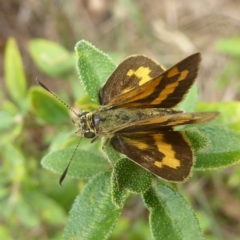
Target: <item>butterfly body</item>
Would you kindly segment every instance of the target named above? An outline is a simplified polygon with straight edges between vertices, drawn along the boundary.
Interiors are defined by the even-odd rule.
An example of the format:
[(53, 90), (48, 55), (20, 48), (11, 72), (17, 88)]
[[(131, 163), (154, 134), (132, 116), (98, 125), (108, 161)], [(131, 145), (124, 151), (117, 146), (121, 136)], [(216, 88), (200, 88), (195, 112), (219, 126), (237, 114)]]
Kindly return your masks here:
[(131, 160), (157, 176), (169, 181), (176, 182), (180, 182), (184, 181), (189, 177), (193, 163), (194, 155), (189, 142), (182, 131), (174, 131), (174, 127), (180, 125), (205, 123), (217, 117), (220, 114), (216, 112), (184, 113), (183, 111), (174, 109), (174, 106), (181, 102), (196, 78), (201, 58), (200, 54), (196, 53), (185, 59), (166, 71), (154, 61), (146, 56), (138, 55), (131, 56), (123, 61), (112, 74), (99, 92), (99, 101), (101, 105), (98, 109), (90, 113), (84, 112), (80, 114), (78, 126), (80, 135), (90, 138), (97, 139), (103, 137), (107, 138), (115, 150), (125, 155)]

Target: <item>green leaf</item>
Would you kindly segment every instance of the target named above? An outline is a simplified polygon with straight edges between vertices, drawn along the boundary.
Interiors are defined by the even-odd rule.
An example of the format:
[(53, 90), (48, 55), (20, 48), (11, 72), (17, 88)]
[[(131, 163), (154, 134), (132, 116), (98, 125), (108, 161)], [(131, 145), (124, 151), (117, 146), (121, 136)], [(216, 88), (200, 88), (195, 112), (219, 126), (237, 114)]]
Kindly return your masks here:
[(210, 141), (210, 146), (206, 149), (200, 153), (196, 154), (196, 162), (193, 168), (197, 170), (216, 169), (230, 166), (239, 162), (240, 158), (240, 133), (229, 129), (225, 127), (217, 126), (204, 126), (197, 129), (206, 136), (207, 136)]
[(122, 206), (126, 198), (126, 190), (127, 190), (133, 193), (142, 193), (146, 191), (151, 186), (152, 178), (152, 174), (147, 171), (141, 167), (134, 163), (128, 159), (125, 158), (118, 161), (115, 166), (115, 174), (114, 171), (115, 177), (112, 177), (113, 191), (113, 199), (114, 203), (118, 206)]
[(14, 124), (11, 126), (7, 128), (3, 129), (1, 129), (1, 133), (0, 134), (1, 134), (0, 143), (0, 147), (5, 145), (9, 143), (11, 143), (20, 135), (21, 135), (23, 128), (23, 122), (19, 122), (21, 123)]
[[(77, 149), (75, 153), (74, 158), (69, 168), (68, 175), (69, 176), (83, 179), (87, 179), (92, 177), (100, 172), (105, 171), (109, 168), (109, 164), (107, 160), (99, 154), (100, 155), (81, 149)], [(67, 148), (48, 153), (42, 160), (42, 165), (46, 168), (54, 172), (59, 173), (63, 173), (71, 158), (74, 152), (74, 148)]]
[[(30, 207), (31, 207), (30, 211), (35, 208), (36, 204), (36, 202), (38, 203), (38, 207), (36, 209), (39, 219), (39, 214), (40, 216), (42, 221), (46, 223), (53, 224), (61, 224), (65, 220), (66, 214), (62, 207), (60, 206), (59, 202), (54, 201), (54, 200), (47, 196), (46, 196), (37, 190), (33, 190), (28, 194), (24, 194), (26, 204)], [(26, 216), (23, 217), (27, 218)]]
[(69, 217), (68, 221), (64, 230), (63, 239), (78, 239), (91, 240), (102, 239), (100, 240), (108, 239), (118, 219), (121, 212), (121, 208), (117, 208), (111, 201), (111, 196), (110, 173), (103, 173), (98, 175), (94, 178), (88, 183), (80, 194), (75, 201)]
[(13, 238), (11, 236), (9, 227), (2, 225), (0, 227), (0, 239), (10, 240)]
[(121, 154), (114, 150), (114, 149), (110, 143), (106, 144), (106, 141), (109, 141), (105, 138), (102, 138), (102, 146), (105, 146), (103, 147), (105, 152), (106, 152), (106, 154), (111, 162), (114, 164), (119, 160), (124, 157), (121, 156), (125, 156)]
[(35, 63), (41, 71), (42, 71), (50, 76), (57, 77), (61, 77), (64, 75), (68, 74), (72, 75), (73, 70), (74, 72), (75, 64), (75, 57), (73, 53), (71, 53), (66, 49), (60, 45), (54, 42), (44, 39), (35, 39), (30, 41), (29, 46), (29, 51)]
[(9, 166), (9, 169), (11, 169), (11, 172), (9, 172), (9, 175), (13, 183), (18, 183), (22, 182), (25, 177), (26, 173), (25, 165), (26, 161), (26, 160), (24, 157), (24, 156), (20, 150), (12, 144), (4, 144), (6, 145), (2, 145), (1, 148), (2, 157), (4, 160), (5, 164)]
[(6, 100), (4, 101), (3, 101), (1, 106), (3, 111), (4, 111), (12, 116), (17, 116), (15, 115), (19, 114), (19, 110), (17, 106), (12, 102), (7, 100)]
[(184, 131), (184, 133), (187, 138), (190, 142), (192, 149), (193, 147), (194, 153), (195, 154), (199, 153), (201, 152), (208, 147), (209, 147), (210, 143), (210, 140), (202, 133), (198, 130), (193, 128), (193, 129), (188, 130)]
[(88, 95), (84, 97), (79, 99), (74, 103), (79, 106), (82, 110), (87, 111), (91, 111), (97, 109), (99, 106), (99, 104), (96, 104), (96, 102), (90, 99), (90, 97)]
[(116, 65), (112, 61), (109, 56), (98, 49), (85, 40), (80, 40), (76, 45), (75, 49), (77, 56), (77, 69), (81, 80), (88, 95), (94, 100), (98, 102), (98, 92), (100, 88), (104, 85), (106, 81), (115, 69)]
[(14, 123), (14, 118), (12, 116), (5, 112), (1, 111), (0, 112), (0, 131), (2, 128), (6, 128), (10, 126), (11, 126), (12, 123)]
[(19, 105), (21, 105), (21, 101), (23, 101), (26, 97), (26, 89), (27, 87), (26, 78), (20, 53), (16, 42), (14, 38), (9, 38), (7, 42), (6, 47), (4, 59), (4, 69), (5, 81), (7, 88), (9, 94), (15, 102)]
[(36, 115), (44, 120), (49, 123), (54, 124), (60, 124), (65, 123), (69, 121), (69, 117), (68, 110), (64, 105), (51, 95), (45, 90), (40, 88), (41, 87), (32, 87), (30, 91), (30, 99), (31, 107), (33, 111)]
[(216, 46), (217, 51), (219, 51), (221, 53), (227, 54), (234, 57), (240, 58), (240, 38), (238, 35), (237, 37), (227, 38), (229, 39), (224, 39), (217, 41)]
[(234, 101), (230, 102), (223, 102), (209, 103), (201, 102), (197, 103), (196, 107), (196, 111), (216, 111), (221, 112), (220, 116), (216, 119), (214, 120), (214, 124), (217, 124), (226, 126), (232, 129), (239, 130), (240, 130), (240, 120), (239, 122), (240, 116), (240, 102)]
[(193, 112), (195, 108), (196, 103), (198, 98), (198, 91), (197, 84), (194, 84), (190, 89), (186, 95), (185, 99), (177, 105), (177, 109), (182, 110), (185, 112)]
[(147, 207), (150, 211), (150, 227), (155, 240), (161, 239), (168, 240), (183, 240), (195, 239), (193, 240), (203, 239), (202, 233), (200, 229), (199, 224), (194, 213), (190, 208), (186, 202), (179, 193), (172, 189), (164, 185), (162, 185), (157, 182), (154, 189), (149, 189), (143, 196), (144, 201)]

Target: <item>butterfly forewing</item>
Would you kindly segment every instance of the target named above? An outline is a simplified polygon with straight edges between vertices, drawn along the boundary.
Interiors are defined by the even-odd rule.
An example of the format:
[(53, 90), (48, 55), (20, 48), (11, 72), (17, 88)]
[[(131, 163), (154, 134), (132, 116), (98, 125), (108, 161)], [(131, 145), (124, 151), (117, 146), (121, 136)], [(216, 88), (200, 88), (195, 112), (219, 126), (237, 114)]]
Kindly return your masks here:
[[(138, 78), (138, 82), (135, 78), (135, 87), (131, 90), (126, 92), (122, 91), (122, 93), (111, 100), (107, 104), (113, 107), (145, 108), (153, 108), (157, 107), (166, 108), (172, 108), (182, 100), (189, 89), (192, 85), (197, 75), (201, 57), (199, 53), (197, 53), (190, 56), (168, 70), (163, 73), (161, 73), (155, 78), (145, 82), (142, 82), (140, 78)], [(115, 88), (119, 88), (116, 85)]]
[(151, 59), (145, 56), (141, 55), (133, 55), (124, 60), (116, 69), (109, 78), (103, 88), (99, 92), (99, 99), (101, 105), (106, 105), (112, 100), (123, 95), (123, 94), (135, 89), (145, 83), (154, 79), (164, 72), (164, 68)]
[(170, 127), (169, 129), (164, 130), (160, 133), (153, 132), (147, 133), (131, 133), (117, 134), (111, 139), (111, 143), (115, 150), (126, 155), (130, 159), (157, 176), (169, 181), (175, 182), (179, 182), (184, 181), (189, 177), (192, 165), (193, 165), (193, 154), (191, 149), (189, 145), (182, 132), (173, 131)]

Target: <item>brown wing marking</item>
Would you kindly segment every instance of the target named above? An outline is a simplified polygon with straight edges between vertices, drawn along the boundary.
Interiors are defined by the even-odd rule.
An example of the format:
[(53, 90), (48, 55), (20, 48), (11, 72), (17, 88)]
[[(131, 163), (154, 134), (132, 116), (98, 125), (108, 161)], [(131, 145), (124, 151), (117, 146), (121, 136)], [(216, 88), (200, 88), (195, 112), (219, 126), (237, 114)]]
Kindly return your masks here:
[(116, 151), (124, 154), (130, 159), (147, 170), (153, 173), (157, 176), (169, 181), (176, 182), (180, 182), (184, 181), (189, 177), (193, 163), (193, 154), (191, 149), (189, 145), (182, 132), (172, 131), (170, 129), (160, 133), (149, 133), (117, 134), (111, 139), (111, 143)]
[(161, 66), (153, 60), (145, 56), (141, 55), (133, 55), (124, 60), (116, 69), (109, 78), (106, 83), (103, 87), (99, 92), (99, 100), (101, 105), (105, 105), (109, 103), (113, 99), (121, 95), (131, 91), (151, 80), (154, 79), (160, 75), (165, 71), (162, 66)]
[(118, 127), (112, 129), (112, 132), (126, 133), (135, 132), (142, 132), (143, 130), (148, 131), (160, 130), (166, 128), (171, 128), (177, 126), (191, 124), (200, 124), (208, 122), (214, 119), (219, 116), (219, 112), (197, 112), (193, 113), (179, 113), (162, 116), (154, 117), (156, 118), (151, 118), (144, 120), (138, 121), (131, 123), (127, 123), (126, 125), (116, 126)]
[(199, 66), (201, 59), (200, 53), (197, 53), (190, 56), (177, 64), (154, 79), (147, 81), (135, 88), (117, 96), (111, 99), (108, 105), (115, 107), (149, 108), (152, 107), (172, 108), (182, 100), (187, 92), (194, 82), (197, 75)]

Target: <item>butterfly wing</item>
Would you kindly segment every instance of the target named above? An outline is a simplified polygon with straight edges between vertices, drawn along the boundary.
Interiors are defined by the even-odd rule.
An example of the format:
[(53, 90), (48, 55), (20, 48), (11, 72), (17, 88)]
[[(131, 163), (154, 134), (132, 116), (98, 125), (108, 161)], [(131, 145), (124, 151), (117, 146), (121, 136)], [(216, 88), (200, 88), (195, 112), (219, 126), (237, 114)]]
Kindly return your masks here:
[(101, 105), (105, 105), (109, 103), (113, 99), (121, 95), (134, 89), (139, 86), (139, 85), (154, 79), (160, 75), (165, 71), (163, 67), (151, 59), (145, 56), (141, 55), (134, 55), (127, 58), (121, 63), (119, 65), (109, 78), (106, 83), (103, 87), (99, 92), (99, 99)]
[(133, 132), (140, 132), (144, 130), (151, 131), (161, 131), (167, 128), (190, 124), (200, 124), (208, 122), (214, 119), (219, 116), (219, 112), (197, 112), (193, 113), (179, 113), (156, 117), (143, 120), (131, 123), (125, 124), (127, 125), (116, 126), (116, 127), (112, 129), (112, 132), (128, 133)]
[[(197, 75), (201, 57), (200, 53), (196, 53), (183, 60), (171, 68), (155, 77), (149, 77), (151, 72), (151, 67), (148, 67), (148, 72), (145, 70), (142, 78), (140, 68), (143, 67), (147, 70), (147, 66), (139, 66), (136, 70), (131, 68), (131, 66), (126, 66), (124, 72), (131, 76), (128, 81), (134, 80), (133, 82), (135, 87), (132, 85), (125, 88), (121, 86), (121, 79), (124, 79), (124, 74), (118, 74), (122, 77), (119, 80), (120, 87), (117, 85), (109, 87), (111, 85), (110, 81), (116, 82), (115, 77), (117, 73), (110, 77), (106, 84), (103, 88), (100, 95), (100, 100), (103, 105), (108, 105), (112, 107), (149, 108), (172, 108), (182, 100), (192, 85)], [(116, 72), (122, 70), (117, 68)], [(118, 90), (111, 89), (113, 88), (118, 89)]]
[(170, 128), (160, 133), (139, 133), (117, 134), (111, 139), (111, 143), (115, 150), (125, 155), (130, 159), (139, 165), (157, 176), (169, 181), (176, 182), (180, 182), (184, 181), (189, 177), (193, 163), (193, 154), (191, 149), (186, 139), (182, 132), (173, 131), (172, 132)]

